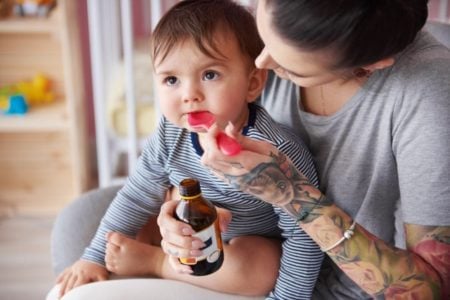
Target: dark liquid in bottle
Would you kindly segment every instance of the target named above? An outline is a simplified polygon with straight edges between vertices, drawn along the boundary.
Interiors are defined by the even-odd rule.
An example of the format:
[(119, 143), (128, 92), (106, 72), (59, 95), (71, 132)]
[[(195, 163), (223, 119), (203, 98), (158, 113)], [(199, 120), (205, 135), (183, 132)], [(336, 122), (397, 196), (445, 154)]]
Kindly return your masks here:
[(199, 182), (194, 179), (185, 179), (180, 184), (179, 190), (182, 199), (176, 209), (176, 218), (179, 220), (189, 224), (197, 233), (193, 235), (201, 239), (206, 244), (202, 249), (204, 256), (193, 258), (180, 258), (180, 262), (184, 264), (190, 265), (193, 271), (192, 275), (201, 276), (210, 274), (216, 271), (221, 267), (224, 258), (222, 242), (220, 234), (220, 230), (217, 221), (217, 213), (215, 207), (207, 200), (202, 197)]

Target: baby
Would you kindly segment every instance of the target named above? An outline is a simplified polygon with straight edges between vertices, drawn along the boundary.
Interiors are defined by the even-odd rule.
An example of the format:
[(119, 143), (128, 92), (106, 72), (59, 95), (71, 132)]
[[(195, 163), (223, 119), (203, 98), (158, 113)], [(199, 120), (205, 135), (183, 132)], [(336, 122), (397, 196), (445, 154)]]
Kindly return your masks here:
[[(245, 8), (230, 0), (186, 0), (178, 3), (164, 15), (152, 35), (152, 57), (154, 69), (154, 79), (160, 108), (163, 115), (155, 132), (149, 139), (139, 160), (136, 170), (129, 178), (108, 209), (93, 240), (80, 259), (62, 273), (57, 280), (61, 287), (61, 295), (82, 284), (108, 278), (110, 272), (121, 275), (145, 275), (180, 280), (224, 292), (248, 294), (246, 290), (232, 290), (233, 286), (251, 286), (252, 275), (241, 271), (231, 274), (233, 251), (243, 245), (239, 251), (252, 251), (248, 255), (249, 272), (264, 273), (253, 276), (269, 278), (267, 286), (255, 280), (254, 286), (262, 285), (252, 294), (267, 295), (275, 284), (271, 297), (289, 299), (310, 298), (320, 267), (323, 255), (317, 245), (296, 225), (294, 220), (281, 210), (230, 187), (212, 175), (201, 163), (203, 137), (206, 133), (206, 128), (192, 124), (192, 119), (201, 114), (212, 116), (217, 127), (224, 128), (230, 123), (242, 134), (256, 139), (268, 141), (289, 157), (296, 167), (306, 175), (313, 184), (317, 184), (317, 178), (312, 159), (308, 151), (297, 137), (273, 121), (266, 111), (255, 103), (262, 91), (267, 75), (266, 71), (254, 68), (254, 60), (263, 48), (253, 16)], [(232, 220), (223, 236), (225, 259), (223, 266), (214, 274), (202, 277), (188, 275), (190, 268), (186, 266), (173, 267), (159, 245), (141, 244), (133, 239), (151, 217), (157, 215), (169, 189), (188, 176), (200, 180), (203, 195), (217, 206), (228, 209), (232, 214)], [(282, 245), (281, 266), (278, 270), (279, 252), (273, 249), (274, 237)], [(201, 253), (190, 253), (194, 256)]]

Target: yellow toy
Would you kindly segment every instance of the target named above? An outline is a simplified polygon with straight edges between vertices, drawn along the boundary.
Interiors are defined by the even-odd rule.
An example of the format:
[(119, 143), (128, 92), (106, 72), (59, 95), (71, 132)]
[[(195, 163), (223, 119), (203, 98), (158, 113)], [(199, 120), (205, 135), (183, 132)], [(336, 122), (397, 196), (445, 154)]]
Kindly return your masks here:
[(37, 74), (31, 81), (26, 81), (20, 82), (15, 85), (15, 89), (16, 93), (23, 94), (27, 101), (30, 106), (41, 104), (51, 103), (54, 99), (54, 95), (51, 90), (51, 86), (50, 82), (48, 78), (41, 74)]
[(30, 81), (23, 81), (16, 84), (0, 88), (0, 110), (4, 111), (8, 111), (11, 106), (11, 97), (21, 95), (24, 101), (27, 106), (33, 106), (50, 103), (54, 101), (54, 95), (51, 89), (51, 83), (49, 79), (42, 74), (38, 74)]

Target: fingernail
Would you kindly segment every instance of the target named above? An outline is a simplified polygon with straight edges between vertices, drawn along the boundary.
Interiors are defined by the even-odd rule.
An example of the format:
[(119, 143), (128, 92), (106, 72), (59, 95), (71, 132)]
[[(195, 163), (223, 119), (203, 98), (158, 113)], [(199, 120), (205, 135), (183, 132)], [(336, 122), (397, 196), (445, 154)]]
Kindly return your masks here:
[(205, 244), (201, 241), (197, 240), (193, 240), (195, 241), (192, 241), (192, 248), (200, 249), (201, 248), (205, 247)]
[(190, 235), (194, 234), (193, 230), (189, 228), (186, 227), (182, 229), (182, 233), (185, 235)]

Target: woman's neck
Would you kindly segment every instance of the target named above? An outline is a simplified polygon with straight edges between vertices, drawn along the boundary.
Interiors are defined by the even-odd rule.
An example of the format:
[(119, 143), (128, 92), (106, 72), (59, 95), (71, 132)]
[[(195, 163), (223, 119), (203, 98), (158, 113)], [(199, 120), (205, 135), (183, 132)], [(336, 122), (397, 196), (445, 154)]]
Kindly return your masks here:
[(302, 105), (305, 111), (309, 113), (321, 116), (331, 116), (337, 112), (358, 92), (361, 87), (367, 80), (359, 78), (358, 79), (346, 80), (338, 80), (317, 86), (300, 89)]

